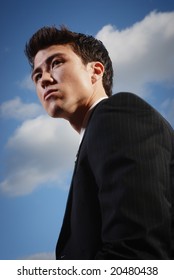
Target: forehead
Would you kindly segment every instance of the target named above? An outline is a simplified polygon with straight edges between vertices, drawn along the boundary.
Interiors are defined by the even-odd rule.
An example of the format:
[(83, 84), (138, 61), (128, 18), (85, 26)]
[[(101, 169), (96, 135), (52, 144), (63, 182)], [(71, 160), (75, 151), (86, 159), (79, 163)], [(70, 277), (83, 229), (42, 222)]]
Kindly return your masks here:
[(46, 62), (48, 58), (53, 56), (55, 54), (65, 56), (77, 56), (74, 52), (71, 46), (69, 45), (53, 45), (45, 49), (39, 51), (36, 55), (34, 61), (34, 69), (38, 67), (39, 67)]

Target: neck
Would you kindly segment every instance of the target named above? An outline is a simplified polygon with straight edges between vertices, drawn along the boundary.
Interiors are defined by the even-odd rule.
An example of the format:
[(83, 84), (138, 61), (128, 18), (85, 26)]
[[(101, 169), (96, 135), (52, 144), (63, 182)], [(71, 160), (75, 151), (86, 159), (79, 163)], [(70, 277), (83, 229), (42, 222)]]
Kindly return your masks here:
[(69, 120), (70, 123), (73, 128), (74, 128), (79, 134), (81, 130), (87, 113), (92, 106), (100, 99), (102, 98), (106, 98), (109, 97), (105, 94), (99, 96), (95, 98), (92, 98), (89, 103), (89, 100), (83, 107), (79, 108), (78, 109), (71, 117)]
[(88, 110), (84, 108), (82, 110), (82, 108), (80, 109), (76, 112), (71, 117), (69, 120), (70, 123), (74, 130), (75, 129), (80, 135), (80, 132), (82, 127), (83, 121)]

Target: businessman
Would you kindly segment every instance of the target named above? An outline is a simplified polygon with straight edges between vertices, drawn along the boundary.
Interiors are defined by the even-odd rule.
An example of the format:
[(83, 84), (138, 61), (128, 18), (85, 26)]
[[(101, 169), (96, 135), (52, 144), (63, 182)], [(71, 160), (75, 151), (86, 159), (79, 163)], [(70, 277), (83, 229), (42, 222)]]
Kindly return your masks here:
[(40, 102), (50, 116), (56, 118), (65, 118), (80, 135), (80, 144), (71, 184), (63, 222), (56, 248), (56, 259), (126, 259), (174, 259), (174, 133), (172, 128), (159, 113), (143, 100), (134, 94), (123, 92), (112, 95), (112, 85), (113, 73), (112, 64), (107, 51), (102, 42), (91, 36), (71, 31), (64, 27), (43, 27), (34, 34), (26, 45), (25, 52), (32, 68), (32, 76)]

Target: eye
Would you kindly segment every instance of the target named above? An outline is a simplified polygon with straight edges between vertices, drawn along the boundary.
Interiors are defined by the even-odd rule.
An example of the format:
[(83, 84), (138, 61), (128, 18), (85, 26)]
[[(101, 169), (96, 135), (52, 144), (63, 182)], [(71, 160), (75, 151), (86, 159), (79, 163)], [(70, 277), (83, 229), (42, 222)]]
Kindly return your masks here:
[(38, 73), (34, 75), (33, 79), (36, 84), (40, 79), (41, 79), (42, 75), (41, 73)]
[(56, 59), (52, 61), (52, 66), (51, 64), (52, 68), (54, 68), (61, 65), (63, 62), (63, 61), (59, 59)]

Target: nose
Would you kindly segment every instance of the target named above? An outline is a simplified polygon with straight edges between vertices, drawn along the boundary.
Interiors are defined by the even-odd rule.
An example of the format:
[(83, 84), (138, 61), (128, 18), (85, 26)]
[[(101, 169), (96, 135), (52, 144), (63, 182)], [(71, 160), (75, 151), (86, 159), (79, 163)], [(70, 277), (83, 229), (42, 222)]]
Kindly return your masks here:
[(42, 74), (42, 78), (41, 83), (42, 87), (44, 88), (53, 83), (54, 81), (53, 77), (51, 75), (48, 71), (44, 71)]

